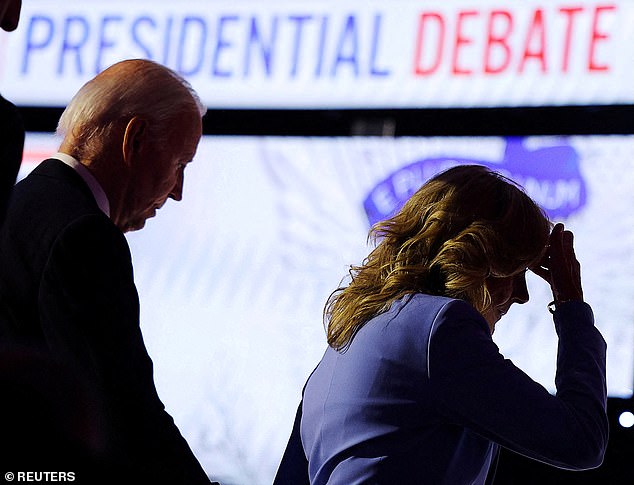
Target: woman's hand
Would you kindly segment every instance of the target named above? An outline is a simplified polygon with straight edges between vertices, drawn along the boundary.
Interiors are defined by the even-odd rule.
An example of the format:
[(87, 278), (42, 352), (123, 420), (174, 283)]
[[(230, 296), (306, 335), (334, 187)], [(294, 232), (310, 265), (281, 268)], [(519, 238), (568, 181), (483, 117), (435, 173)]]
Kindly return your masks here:
[(564, 230), (564, 224), (558, 223), (553, 229), (543, 258), (537, 266), (530, 268), (533, 272), (543, 278), (551, 286), (555, 304), (570, 301), (583, 301), (583, 294), (581, 282), (581, 272), (580, 265), (575, 256), (573, 245), (573, 235), (571, 231)]

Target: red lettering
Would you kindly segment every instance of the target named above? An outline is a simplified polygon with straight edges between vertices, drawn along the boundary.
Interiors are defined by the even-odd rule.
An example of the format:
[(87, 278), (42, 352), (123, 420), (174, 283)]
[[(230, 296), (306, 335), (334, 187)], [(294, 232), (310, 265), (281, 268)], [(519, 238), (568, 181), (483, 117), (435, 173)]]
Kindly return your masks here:
[(456, 26), (456, 35), (454, 49), (452, 59), (452, 71), (454, 75), (468, 75), (472, 73), (472, 70), (459, 67), (459, 58), (461, 49), (465, 46), (473, 43), (472, 39), (464, 36), (462, 31), (463, 29), (463, 23), (466, 18), (477, 16), (479, 12), (472, 10), (467, 11), (460, 11), (458, 15)]
[[(520, 62), (518, 72), (523, 73), (526, 61), (530, 58), (537, 59), (540, 63), (541, 72), (546, 72), (546, 51), (545, 30), (542, 9), (536, 9), (534, 13), (532, 21), (529, 27), (524, 46), (523, 54)], [(534, 51), (531, 45), (535, 43), (535, 38), (537, 42), (537, 47)]]
[[(513, 29), (513, 18), (510, 12), (506, 10), (492, 10), (489, 15), (487, 29), (487, 38), (485, 46), (484, 59), (484, 70), (485, 74), (497, 74), (507, 69), (511, 58), (511, 49), (508, 43), (509, 37)], [(499, 52), (502, 57), (498, 65), (494, 66), (492, 60), (494, 47), (497, 47), (496, 51)], [(496, 19), (502, 20), (502, 31), (497, 30), (495, 26), (501, 24)]]
[(575, 18), (577, 14), (583, 11), (583, 7), (562, 7), (558, 11), (566, 16), (566, 23), (562, 61), (562, 72), (568, 72), (571, 42), (573, 35), (573, 30)]
[(588, 64), (588, 69), (590, 72), (597, 71), (608, 71), (610, 67), (606, 64), (599, 64), (595, 58), (597, 43), (601, 41), (609, 40), (609, 36), (605, 33), (599, 30), (599, 17), (602, 13), (616, 10), (616, 5), (604, 5), (595, 7), (592, 23), (592, 30), (589, 53)]
[(590, 6), (578, 0), (570, 0), (574, 2), (559, 6), (536, 8), (528, 11), (502, 7), (488, 10), (468, 9), (454, 11), (451, 16), (440, 11), (423, 11), (419, 13), (413, 64), (415, 76), (431, 76), (439, 73), (450, 74), (457, 78), (476, 75), (493, 76), (513, 71), (513, 75), (549, 75), (549, 69), (566, 74), (583, 68), (588, 73), (608, 71), (613, 68), (611, 56), (613, 36), (611, 30), (615, 21), (618, 5), (612, 0)]
[[(444, 19), (440, 14), (431, 12), (432, 13), (424, 13), (420, 15), (418, 29), (414, 63), (415, 65), (415, 74), (421, 76), (433, 74), (438, 68), (441, 63), (444, 43), (445, 29), (445, 24)], [(423, 68), (423, 54), (425, 51), (425, 24), (430, 21), (435, 22), (437, 27), (437, 39), (435, 57), (432, 56), (430, 65)]]

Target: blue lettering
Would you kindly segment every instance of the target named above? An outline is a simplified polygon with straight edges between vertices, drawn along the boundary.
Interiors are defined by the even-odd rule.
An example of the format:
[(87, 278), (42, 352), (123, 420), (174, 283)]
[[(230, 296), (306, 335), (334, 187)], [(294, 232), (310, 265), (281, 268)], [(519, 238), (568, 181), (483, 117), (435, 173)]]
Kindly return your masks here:
[(218, 24), (217, 41), (216, 43), (212, 65), (213, 71), (213, 75), (219, 77), (232, 77), (232, 71), (221, 70), (219, 66), (219, 61), (221, 54), (220, 53), (234, 44), (224, 38), (225, 32), (225, 26), (230, 22), (234, 22), (239, 20), (238, 16), (233, 15), (231, 16), (220, 16)]
[(153, 18), (147, 16), (143, 16), (138, 18), (132, 23), (131, 30), (133, 43), (140, 48), (143, 52), (143, 56), (148, 59), (153, 59), (153, 55), (148, 46), (144, 43), (139, 35), (139, 27), (144, 24), (149, 24), (152, 29), (156, 28), (156, 23)]
[[(29, 59), (32, 51), (46, 48), (50, 43), (53, 37), (54, 29), (54, 21), (48, 16), (35, 15), (31, 17), (27, 33), (27, 42), (22, 67), (22, 74), (25, 74), (28, 70)], [(45, 29), (42, 33), (42, 30), (36, 27), (36, 24), (41, 26)], [(35, 34), (37, 30), (38, 35)], [(43, 33), (42, 37), (39, 36)]]
[(393, 191), (398, 199), (404, 201), (411, 197), (421, 186), (424, 182), (420, 165), (413, 164), (400, 170), (392, 176), (392, 181)]
[[(62, 74), (64, 71), (65, 57), (68, 52), (74, 52), (77, 72), (79, 74), (83, 74), (81, 59), (81, 49), (85, 44), (88, 39), (90, 28), (88, 21), (83, 17), (75, 16), (71, 16), (67, 18), (66, 17), (63, 42), (58, 64), (58, 74)], [(77, 25), (80, 29), (78, 38), (73, 41), (71, 39), (72, 25)]]
[(383, 216), (379, 220), (399, 207), (399, 201), (395, 196), (389, 184), (390, 183), (384, 183), (377, 186), (370, 194), (370, 201), (372, 202), (372, 206)]
[(167, 23), (165, 31), (163, 50), (163, 58), (162, 63), (167, 66), (169, 63), (169, 57), (171, 42), (173, 22), (173, 17), (169, 16), (167, 19)]
[[(358, 39), (355, 18), (353, 15), (349, 15), (347, 18), (345, 27), (339, 40), (337, 51), (337, 55), (332, 67), (331, 76), (335, 77), (339, 64), (344, 63), (350, 63), (353, 67), (355, 76), (359, 76), (358, 53)], [(343, 53), (347, 46), (352, 51), (347, 54)]]
[(371, 52), (370, 59), (370, 74), (373, 76), (389, 76), (391, 72), (387, 69), (381, 69), (376, 66), (376, 61), (377, 61), (380, 32), (382, 18), (381, 14), (376, 14), (374, 19), (373, 32), (372, 39), (373, 39)]
[(304, 15), (302, 16), (290, 16), (288, 20), (294, 21), (296, 26), (295, 32), (294, 49), (292, 57), (292, 65), (290, 74), (292, 78), (296, 77), (298, 67), (299, 53), (301, 50), (302, 37), (303, 27), (305, 22), (312, 19), (312, 16), (308, 15)]
[(106, 39), (106, 29), (108, 24), (115, 22), (121, 22), (124, 18), (120, 16), (105, 16), (101, 22), (101, 26), (99, 38), (100, 40), (97, 53), (95, 69), (96, 73), (100, 72), (105, 68), (102, 64), (102, 59), (104, 50), (112, 47), (116, 45), (115, 41), (112, 39)]
[(248, 43), (245, 56), (244, 69), (244, 76), (248, 77), (250, 72), (252, 47), (259, 47), (266, 75), (270, 78), (272, 69), (272, 60), (273, 50), (276, 43), (279, 17), (275, 16), (272, 18), (271, 29), (267, 43), (265, 42), (258, 26), (256, 17), (252, 17), (249, 32)]
[(315, 77), (320, 77), (322, 71), (324, 54), (325, 48), (325, 44), (327, 36), (328, 28), (328, 16), (323, 16), (321, 20), (319, 36), (318, 48), (316, 65), (315, 72)]
[[(200, 17), (186, 17), (183, 21), (176, 59), (176, 70), (181, 74), (187, 76), (196, 74), (200, 69), (204, 60), (204, 48), (207, 36), (207, 26), (204, 19)], [(198, 36), (197, 34), (198, 42), (197, 49), (192, 49), (192, 51), (198, 51), (198, 58), (195, 64), (191, 68), (187, 69), (183, 66), (184, 51), (186, 51), (187, 40), (188, 27), (191, 24), (198, 27)]]
[[(326, 14), (315, 15), (302, 12), (283, 15), (272, 14), (264, 17), (256, 15), (245, 17), (238, 13), (218, 15), (211, 25), (205, 15), (154, 17), (151, 13), (129, 18), (123, 14), (110, 14), (96, 20), (82, 15), (71, 15), (61, 20), (44, 15), (32, 15), (26, 33), (25, 50), (21, 68), (23, 74), (28, 72), (33, 62), (38, 61), (38, 53), (54, 48), (58, 55), (56, 66), (59, 76), (69, 70), (74, 74), (82, 75), (94, 68), (96, 72), (102, 71), (124, 47), (138, 56), (159, 61), (185, 76), (198, 76), (203, 70), (218, 78), (230, 78), (240, 74), (246, 78), (256, 73), (271, 78), (277, 74), (276, 69), (284, 68), (292, 80), (308, 69), (317, 78), (325, 75), (334, 77), (343, 73), (358, 77), (363, 73), (375, 77), (391, 76), (390, 58), (386, 58), (382, 43), (385, 32), (382, 12), (376, 12), (367, 19), (368, 32), (359, 30), (366, 27), (355, 13), (349, 13), (338, 19)], [(289, 51), (283, 52), (278, 44), (282, 35), (289, 36)], [(367, 35), (368, 45), (361, 45), (361, 32)], [(93, 61), (89, 51), (93, 44), (95, 49)], [(288, 62), (288, 67), (280, 65), (281, 61)], [(125, 46), (123, 33), (128, 36)], [(310, 47), (310, 57), (305, 55)]]

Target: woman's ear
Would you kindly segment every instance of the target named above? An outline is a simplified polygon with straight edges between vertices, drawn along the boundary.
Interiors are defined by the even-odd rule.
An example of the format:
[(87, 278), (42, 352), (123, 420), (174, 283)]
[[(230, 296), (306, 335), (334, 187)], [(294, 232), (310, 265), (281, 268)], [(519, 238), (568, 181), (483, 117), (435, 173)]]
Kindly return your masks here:
[(146, 142), (147, 130), (147, 121), (139, 117), (135, 116), (128, 123), (125, 129), (123, 138), (122, 151), (123, 159), (126, 166), (131, 166), (133, 162), (138, 156), (141, 151), (143, 146)]

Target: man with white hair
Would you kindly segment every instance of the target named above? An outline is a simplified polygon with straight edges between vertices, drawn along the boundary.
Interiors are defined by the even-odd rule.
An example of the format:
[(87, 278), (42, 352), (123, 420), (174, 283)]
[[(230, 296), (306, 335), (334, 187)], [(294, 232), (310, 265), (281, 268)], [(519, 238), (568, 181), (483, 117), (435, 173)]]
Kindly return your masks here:
[(0, 341), (38, 348), (71, 368), (101, 395), (106, 439), (98, 460), (107, 470), (120, 471), (133, 483), (208, 484), (209, 480), (161, 402), (154, 386), (152, 362), (146, 351), (139, 325), (139, 304), (125, 231), (140, 229), (168, 199), (181, 200), (185, 165), (192, 160), (201, 136), (204, 107), (187, 82), (167, 68), (148, 60), (129, 60), (115, 64), (84, 85), (62, 114), (57, 131), (64, 137), (58, 153), (43, 162), (14, 189), (0, 235)]

